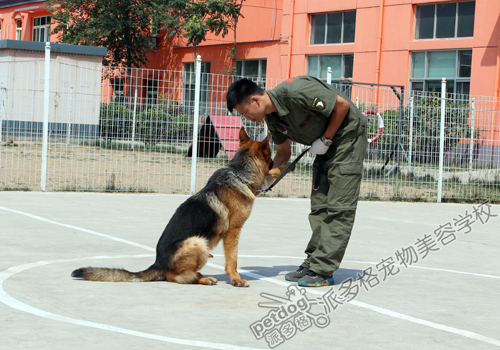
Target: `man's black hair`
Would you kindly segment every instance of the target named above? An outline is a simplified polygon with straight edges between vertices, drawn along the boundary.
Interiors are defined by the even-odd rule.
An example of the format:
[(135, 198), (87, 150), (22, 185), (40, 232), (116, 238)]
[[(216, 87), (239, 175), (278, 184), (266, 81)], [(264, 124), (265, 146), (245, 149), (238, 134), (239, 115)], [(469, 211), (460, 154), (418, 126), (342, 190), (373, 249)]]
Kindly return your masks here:
[(254, 82), (248, 79), (241, 79), (232, 83), (228, 89), (226, 97), (227, 109), (231, 112), (233, 112), (234, 107), (238, 104), (246, 103), (249, 98), (254, 95), (262, 95), (265, 91), (261, 88)]

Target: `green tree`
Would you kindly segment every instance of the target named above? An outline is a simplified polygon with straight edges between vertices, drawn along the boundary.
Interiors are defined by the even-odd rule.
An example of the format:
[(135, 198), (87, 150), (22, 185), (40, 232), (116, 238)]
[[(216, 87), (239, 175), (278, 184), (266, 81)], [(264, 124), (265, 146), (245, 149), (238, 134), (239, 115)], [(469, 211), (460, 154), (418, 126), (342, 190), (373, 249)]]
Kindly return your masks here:
[(146, 56), (150, 31), (151, 21), (162, 10), (164, 1), (141, 0), (48, 0), (48, 4), (51, 9), (52, 17), (56, 24), (52, 34), (59, 34), (61, 42), (69, 44), (74, 44), (102, 46), (108, 48), (108, 54), (103, 60), (103, 65), (109, 65), (131, 67), (138, 67), (147, 63)]
[(229, 23), (230, 27), (233, 31), (234, 36), (233, 37), (233, 47), (227, 49), (227, 53), (231, 60), (231, 66), (225, 66), (224, 73), (228, 75), (236, 75), (237, 69), (236, 65), (237, 55), (237, 25), (240, 17), (245, 18), (241, 13), (241, 8), (244, 0), (240, 0), (238, 6), (240, 7), (235, 7), (231, 12), (229, 19)]
[(231, 27), (231, 22), (237, 21), (238, 17), (242, 16), (240, 11), (242, 1), (234, 0), (209, 0), (201, 1), (171, 0), (165, 7), (166, 11), (162, 22), (165, 28), (169, 29), (168, 37), (177, 36), (181, 36), (188, 40), (185, 46), (193, 45), (195, 61), (196, 63), (196, 48), (201, 42), (205, 41), (208, 33), (212, 33), (225, 37)]

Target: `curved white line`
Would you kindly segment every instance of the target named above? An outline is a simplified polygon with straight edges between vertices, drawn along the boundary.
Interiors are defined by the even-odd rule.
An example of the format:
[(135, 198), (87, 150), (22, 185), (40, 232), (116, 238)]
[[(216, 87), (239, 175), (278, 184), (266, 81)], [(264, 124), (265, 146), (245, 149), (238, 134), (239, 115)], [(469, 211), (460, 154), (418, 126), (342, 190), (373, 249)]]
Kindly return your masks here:
[(69, 262), (92, 259), (136, 258), (147, 257), (152, 257), (151, 253), (146, 255), (136, 255), (106, 256), (98, 256), (73, 259), (62, 259), (50, 261), (41, 261), (34, 263), (25, 264), (12, 267), (0, 273), (0, 302), (20, 311), (28, 313), (51, 320), (109, 331), (155, 340), (171, 343), (212, 349), (235, 350), (259, 350), (254, 348), (236, 346), (228, 344), (214, 343), (202, 341), (198, 341), (175, 338), (146, 333), (94, 322), (68, 317), (44, 311), (24, 303), (10, 296), (3, 288), (3, 282), (13, 275), (34, 267), (42, 266), (54, 263)]
[[(368, 304), (352, 300), (349, 304), (364, 308), (389, 316), (448, 332), (456, 334), (473, 339), (494, 345), (500, 346), (500, 341), (495, 339), (486, 337), (473, 332), (466, 331), (417, 318), (392, 311)], [(101, 233), (61, 223), (30, 214), (15, 210), (10, 209), (0, 206), (0, 209), (12, 212), (46, 222), (99, 236), (146, 249), (154, 252), (154, 249), (137, 243)], [(240, 273), (251, 277), (287, 287), (289, 283), (266, 277), (252, 272), (239, 269)], [(207, 266), (223, 270), (225, 267), (211, 263), (207, 263)], [(322, 295), (322, 293), (311, 288), (310, 293)], [(137, 334), (131, 334), (134, 335), (141, 334), (141, 332), (130, 331)], [(252, 255), (242, 256), (240, 257), (257, 257)], [(494, 276), (483, 275), (489, 277), (498, 278)], [(176, 339), (172, 338), (163, 337), (166, 339)], [(367, 262), (358, 262), (362, 264)], [(0, 283), (0, 289), (3, 290)], [(219, 345), (226, 345), (224, 344), (216, 344)], [(26, 306), (31, 307), (25, 304)]]

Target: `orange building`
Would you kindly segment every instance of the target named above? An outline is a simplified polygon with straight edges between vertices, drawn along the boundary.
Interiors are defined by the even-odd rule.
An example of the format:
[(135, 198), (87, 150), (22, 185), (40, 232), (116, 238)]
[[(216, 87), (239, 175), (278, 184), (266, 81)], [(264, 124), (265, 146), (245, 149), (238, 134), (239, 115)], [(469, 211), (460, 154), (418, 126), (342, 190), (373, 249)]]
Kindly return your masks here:
[[(243, 16), (237, 26), (237, 46), (238, 74), (258, 78), (285, 79), (290, 76), (309, 74), (326, 79), (326, 68), (331, 65), (333, 81), (344, 77), (360, 82), (403, 85), (408, 90), (439, 90), (441, 77), (446, 77), (448, 81), (447, 92), (495, 97), (499, 97), (500, 55), (500, 0), (464, 1), (398, 0), (352, 0), (334, 1), (312, 0), (245, 0), (242, 9)], [(50, 14), (42, 1), (18, 0), (3, 0), (0, 4), (0, 39), (43, 41), (47, 39), (50, 25)], [(192, 69), (194, 60), (193, 48), (185, 47), (180, 39), (166, 40), (164, 30), (153, 36), (148, 68), (179, 71)], [(197, 48), (197, 54), (202, 56), (204, 72), (221, 74), (231, 65), (227, 51), (233, 44), (233, 32), (224, 38), (211, 36)]]
[[(296, 75), (308, 74), (326, 78), (326, 68), (331, 65), (333, 79), (348, 78), (360, 82), (403, 85), (408, 90), (440, 90), (441, 77), (447, 77), (447, 91), (455, 93), (499, 97), (500, 53), (499, 49), (500, 31), (500, 2), (496, 0), (468, 1), (396, 0), (355, 0), (333, 1), (309, 0), (245, 0), (242, 12), (246, 18), (240, 20), (237, 30), (238, 54), (238, 74), (283, 79)], [(152, 68), (164, 68), (177, 70), (188, 67), (193, 60), (193, 50), (174, 42), (174, 45), (161, 45), (149, 55)], [(233, 41), (230, 34), (226, 39), (211, 37), (196, 49), (204, 62), (210, 62), (210, 73), (222, 73), (224, 68), (230, 64), (226, 50)], [(164, 42), (160, 36), (157, 43)]]

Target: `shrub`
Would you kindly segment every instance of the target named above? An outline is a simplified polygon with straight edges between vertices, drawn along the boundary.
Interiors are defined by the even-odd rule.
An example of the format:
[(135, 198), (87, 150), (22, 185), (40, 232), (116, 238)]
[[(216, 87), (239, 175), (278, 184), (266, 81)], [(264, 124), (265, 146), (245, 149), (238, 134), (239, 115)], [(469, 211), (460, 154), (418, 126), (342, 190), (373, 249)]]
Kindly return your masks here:
[(125, 106), (114, 104), (104, 104), (100, 106), (99, 129), (101, 137), (109, 140), (112, 139), (127, 139), (131, 136), (132, 129), (133, 111)]

